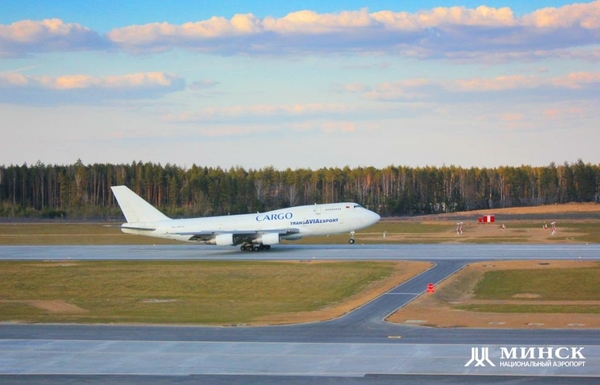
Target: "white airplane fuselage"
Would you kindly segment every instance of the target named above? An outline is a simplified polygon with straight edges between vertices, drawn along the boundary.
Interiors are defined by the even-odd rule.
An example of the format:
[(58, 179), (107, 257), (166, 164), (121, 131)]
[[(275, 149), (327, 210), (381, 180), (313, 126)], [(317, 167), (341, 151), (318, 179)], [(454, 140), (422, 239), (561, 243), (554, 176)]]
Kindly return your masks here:
[[(297, 228), (299, 232), (287, 235), (282, 235), (281, 238), (291, 240), (309, 236), (332, 235), (352, 232), (372, 225), (380, 219), (378, 215), (354, 203), (328, 204), (299, 206), (262, 213), (183, 219), (174, 219), (155, 222), (127, 223), (122, 226), (122, 232), (188, 242), (197, 242), (189, 239), (191, 234), (213, 232), (217, 233), (236, 232), (261, 232), (291, 228)], [(153, 228), (156, 230), (138, 230), (142, 228)]]
[[(379, 215), (352, 202), (298, 206), (261, 213), (186, 219), (170, 219), (125, 186), (113, 186), (112, 190), (127, 220), (120, 228), (126, 233), (190, 242), (220, 245), (242, 245), (242, 250), (267, 248), (284, 240), (295, 240), (308, 236), (330, 235), (354, 232), (372, 225), (381, 219)], [(351, 236), (350, 243), (355, 242)]]

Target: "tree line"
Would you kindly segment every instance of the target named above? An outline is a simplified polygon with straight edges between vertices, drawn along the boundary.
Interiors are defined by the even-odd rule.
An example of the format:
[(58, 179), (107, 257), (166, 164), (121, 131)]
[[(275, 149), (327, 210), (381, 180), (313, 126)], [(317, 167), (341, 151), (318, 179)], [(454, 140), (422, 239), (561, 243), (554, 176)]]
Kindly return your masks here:
[(525, 166), (488, 168), (447, 166), (435, 167), (390, 166), (380, 169), (372, 167), (278, 170), (272, 167), (257, 169), (208, 167), (195, 165), (185, 168), (170, 164), (163, 165), (149, 162), (133, 162), (129, 164), (84, 164), (79, 160), (73, 165), (47, 165), (42, 163), (4, 166), (0, 166), (0, 217), (53, 217), (116, 219), (123, 217), (109, 188), (114, 185), (126, 185), (168, 215), (174, 217), (222, 215), (262, 211), (296, 205), (345, 201), (357, 202), (385, 216), (419, 215), (504, 207), (529, 206), (574, 202), (600, 202), (600, 166), (579, 161), (560, 165), (554, 163), (540, 167)]

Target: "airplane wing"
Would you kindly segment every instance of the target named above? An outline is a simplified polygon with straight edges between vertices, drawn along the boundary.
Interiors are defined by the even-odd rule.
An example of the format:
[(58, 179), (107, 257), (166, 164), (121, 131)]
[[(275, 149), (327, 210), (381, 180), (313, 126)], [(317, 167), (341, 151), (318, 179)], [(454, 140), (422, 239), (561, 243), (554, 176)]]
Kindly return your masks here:
[(232, 231), (221, 230), (194, 232), (183, 232), (177, 233), (177, 235), (190, 236), (189, 240), (192, 241), (209, 242), (218, 238), (226, 239), (230, 239), (232, 245), (237, 245), (245, 242), (250, 243), (257, 239), (261, 238), (267, 234), (277, 234), (281, 236), (297, 234), (301, 231), (295, 228), (289, 228), (285, 229), (273, 229), (265, 230), (247, 231), (249, 230), (239, 231), (234, 230)]

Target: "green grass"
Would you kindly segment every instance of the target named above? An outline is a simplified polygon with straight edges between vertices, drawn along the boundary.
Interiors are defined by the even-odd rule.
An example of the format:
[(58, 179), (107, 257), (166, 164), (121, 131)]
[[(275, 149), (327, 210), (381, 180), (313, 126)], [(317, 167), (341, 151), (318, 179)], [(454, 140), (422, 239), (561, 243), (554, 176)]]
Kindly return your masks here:
[(514, 221), (516, 222), (511, 222), (506, 226), (512, 229), (524, 229), (522, 230), (531, 229), (542, 229), (543, 223), (546, 223), (549, 227), (550, 225), (551, 224), (547, 221)]
[(461, 243), (470, 244), (487, 244), (510, 243), (527, 243), (527, 237), (514, 237), (502, 236), (504, 237), (498, 236), (499, 237), (493, 236), (483, 236), (476, 239), (466, 239), (461, 241)]
[(50, 223), (32, 224), (0, 224), (0, 245), (63, 245), (67, 244), (74, 245), (116, 245), (139, 244), (168, 244), (181, 243), (174, 241), (133, 235), (122, 233), (117, 224), (112, 225), (84, 223), (79, 224), (63, 223)]
[[(0, 262), (0, 321), (102, 323), (156, 323), (231, 324), (248, 323), (260, 317), (276, 314), (316, 310), (328, 305), (338, 303), (359, 292), (371, 283), (388, 277), (393, 271), (394, 263), (357, 262), (313, 263), (166, 261), (138, 262), (124, 261), (64, 262)], [(61, 300), (84, 309), (85, 312), (68, 314), (41, 310), (20, 302), (4, 301)]]
[[(95, 235), (118, 234), (122, 233), (118, 227), (108, 227), (108, 224), (98, 223), (16, 223), (14, 224), (0, 224), (0, 234), (3, 236), (24, 236), (31, 234), (42, 236), (53, 235), (63, 235), (82, 234)], [(119, 226), (119, 224), (114, 224), (114, 226)]]
[[(600, 314), (600, 306), (591, 304), (568, 304), (544, 303), (544, 301), (595, 301), (600, 300), (600, 264), (592, 268), (551, 269), (535, 270), (502, 270), (486, 272), (481, 280), (474, 287), (475, 300), (509, 300), (513, 303), (493, 304), (472, 304), (458, 305), (453, 308), (463, 310), (481, 312), (512, 313), (583, 313)], [(537, 298), (518, 298), (518, 294), (535, 294)], [(533, 301), (539, 302), (535, 304), (519, 304), (519, 301)]]
[[(558, 235), (551, 238), (548, 240), (563, 241), (572, 238), (576, 241), (594, 243), (600, 243), (600, 223), (596, 220), (590, 220), (586, 221), (558, 221), (557, 233)], [(508, 225), (510, 229), (541, 229), (543, 223), (550, 225), (547, 221), (519, 221), (509, 223)], [(572, 235), (576, 233), (581, 234), (582, 235)], [(550, 231), (548, 228), (548, 234)]]
[(410, 221), (381, 221), (376, 224), (362, 231), (364, 232), (381, 233), (385, 232), (390, 233), (402, 233), (421, 234), (442, 233), (454, 229), (447, 223), (436, 224)]
[(474, 287), (475, 299), (510, 300), (515, 300), (514, 296), (518, 294), (533, 293), (540, 295), (536, 300), (558, 301), (563, 300), (600, 300), (600, 267), (593, 268), (567, 269), (521, 270), (502, 270), (486, 272), (481, 281)]
[(568, 233), (582, 233), (584, 235), (574, 236), (575, 239), (583, 242), (596, 243), (600, 243), (600, 224), (597, 222), (581, 222), (577, 223), (567, 223), (563, 230), (559, 225), (558, 232), (565, 231)]
[(573, 314), (577, 313), (586, 314), (600, 314), (600, 306), (588, 305), (528, 305), (488, 304), (476, 304), (472, 305), (463, 305), (455, 306), (456, 309), (469, 311), (480, 312), (507, 313), (562, 313)]

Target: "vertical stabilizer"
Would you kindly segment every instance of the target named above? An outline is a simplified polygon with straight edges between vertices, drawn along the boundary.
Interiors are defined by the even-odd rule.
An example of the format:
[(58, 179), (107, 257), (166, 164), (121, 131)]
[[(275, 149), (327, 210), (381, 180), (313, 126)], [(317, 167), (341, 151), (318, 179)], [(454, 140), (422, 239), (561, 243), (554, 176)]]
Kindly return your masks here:
[(128, 223), (136, 223), (161, 221), (170, 219), (142, 198), (136, 194), (126, 186), (112, 186), (111, 188), (124, 215)]

